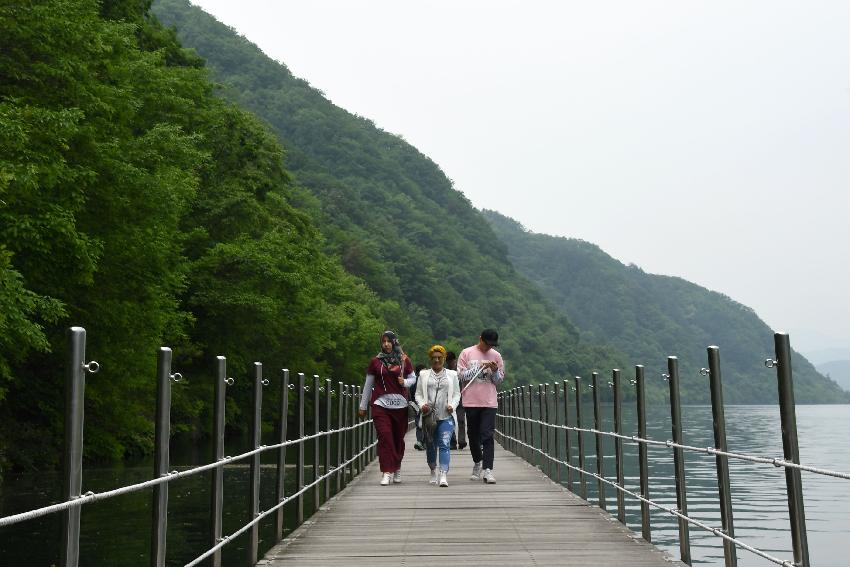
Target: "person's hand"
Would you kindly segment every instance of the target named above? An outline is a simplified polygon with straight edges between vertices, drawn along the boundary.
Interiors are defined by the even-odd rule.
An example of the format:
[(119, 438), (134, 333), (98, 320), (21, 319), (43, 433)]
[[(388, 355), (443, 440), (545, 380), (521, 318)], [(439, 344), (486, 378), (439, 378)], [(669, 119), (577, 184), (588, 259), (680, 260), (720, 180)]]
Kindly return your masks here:
[(484, 366), (489, 368), (490, 370), (495, 371), (497, 370), (497, 362), (495, 361), (485, 361)]
[(422, 405), (420, 408), (421, 413), (426, 414), (427, 414), (430, 412), (430, 408), (428, 404), (424, 404), (426, 405)]
[(366, 410), (364, 410), (360, 409), (358, 412), (359, 417), (361, 418), (365, 418), (367, 414)]
[(449, 414), (453, 413), (453, 407), (450, 405), (446, 405), (446, 410)]
[(398, 378), (398, 381), (399, 385), (404, 386), (405, 382), (405, 381), (404, 377), (400, 375)]

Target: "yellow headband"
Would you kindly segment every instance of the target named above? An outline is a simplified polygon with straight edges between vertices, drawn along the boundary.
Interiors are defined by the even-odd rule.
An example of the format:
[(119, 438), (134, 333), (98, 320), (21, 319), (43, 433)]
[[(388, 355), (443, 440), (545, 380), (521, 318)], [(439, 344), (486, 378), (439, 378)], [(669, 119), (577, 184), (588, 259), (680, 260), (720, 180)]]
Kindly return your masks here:
[(428, 354), (429, 358), (430, 357), (432, 356), (434, 352), (439, 352), (443, 355), (444, 359), (446, 355), (446, 349), (441, 345), (434, 345), (429, 349)]

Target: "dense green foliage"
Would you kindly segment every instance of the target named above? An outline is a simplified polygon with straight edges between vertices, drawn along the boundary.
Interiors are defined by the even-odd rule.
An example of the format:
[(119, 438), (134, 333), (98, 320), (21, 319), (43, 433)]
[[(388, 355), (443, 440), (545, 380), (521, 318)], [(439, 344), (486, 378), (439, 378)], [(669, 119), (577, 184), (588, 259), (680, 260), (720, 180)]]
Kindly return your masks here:
[(436, 164), (400, 138), (380, 130), (372, 123), (335, 106), (305, 81), (294, 77), (285, 66), (267, 57), (257, 47), (185, 0), (156, 1), (153, 11), (162, 22), (174, 27), (184, 45), (195, 49), (224, 86), (223, 95), (268, 121), (289, 154), (287, 164), (298, 185), (308, 189), (313, 196), (300, 204), (314, 213), (330, 244), (349, 272), (363, 278), (380, 297), (399, 302), (404, 308), (387, 322), (400, 330), (403, 341), (415, 359), (422, 358), (429, 342), (436, 340), (458, 349), (473, 342), (483, 327), (496, 326), (502, 334), (501, 349), (509, 364), (509, 378), (523, 382), (549, 379), (598, 365), (614, 364), (609, 350), (586, 345), (573, 325), (563, 315), (555, 315), (533, 285), (511, 267), (505, 246), (498, 240), (484, 218), (454, 186)]
[[(515, 221), (492, 211), (484, 212), (498, 236), (508, 245), (510, 258), (519, 271), (534, 281), (546, 297), (581, 328), (590, 332), (599, 340), (609, 341), (633, 360), (646, 366), (648, 376), (656, 377), (666, 370), (666, 357), (672, 354), (679, 357), (683, 400), (692, 403), (706, 403), (710, 401), (707, 385), (697, 371), (707, 365), (705, 346), (720, 345), (724, 384), (724, 400), (729, 403), (768, 403), (776, 400), (778, 395), (773, 372), (764, 367), (763, 360), (773, 352), (773, 332), (751, 309), (726, 297), (679, 278), (649, 274), (634, 265), (623, 265), (592, 244), (579, 240), (531, 233)], [(805, 358), (797, 354), (793, 360), (796, 401), (802, 403), (845, 401), (846, 397), (835, 384), (821, 376)]]
[[(20, 2), (0, 8), (0, 153), (0, 419), (0, 464), (41, 467), (62, 441), (64, 332), (72, 323), (88, 328), (88, 355), (102, 363), (102, 372), (88, 379), (86, 395), (86, 454), (91, 457), (116, 457), (148, 450), (151, 441), (156, 347), (174, 345), (180, 370), (190, 378), (191, 387), (175, 389), (175, 425), (179, 428), (203, 416), (211, 387), (205, 373), (216, 354), (228, 355), (231, 375), (245, 376), (247, 363), (257, 359), (314, 372), (348, 374), (361, 370), (363, 353), (374, 349), (385, 312), (399, 311), (391, 302), (380, 301), (360, 280), (346, 273), (339, 259), (326, 253), (324, 239), (309, 216), (292, 205), (297, 192), (283, 167), (281, 146), (254, 117), (217, 97), (200, 59), (180, 47), (173, 34), (148, 16), (145, 1), (87, 1)], [(244, 380), (235, 388), (231, 416), (236, 418), (247, 388)]]

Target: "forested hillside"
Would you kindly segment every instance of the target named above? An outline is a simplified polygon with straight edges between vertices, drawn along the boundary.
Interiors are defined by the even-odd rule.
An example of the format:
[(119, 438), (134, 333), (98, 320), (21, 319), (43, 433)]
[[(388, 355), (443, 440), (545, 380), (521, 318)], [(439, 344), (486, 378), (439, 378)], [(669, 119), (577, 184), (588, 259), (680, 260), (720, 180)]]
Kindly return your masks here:
[(405, 141), (376, 127), (372, 122), (335, 106), (305, 80), (294, 77), (286, 66), (267, 57), (258, 47), (185, 0), (156, 1), (153, 11), (165, 25), (174, 26), (183, 44), (196, 50), (223, 86), (221, 95), (268, 121), (287, 151), (287, 165), (296, 183), (311, 193), (298, 204), (316, 215), (333, 252), (339, 255), (347, 271), (364, 279), (378, 296), (401, 303), (403, 310), (390, 322), (398, 327), (411, 352), (423, 354), (429, 342), (437, 340), (455, 349), (472, 343), (483, 327), (494, 326), (502, 333), (501, 348), (508, 362), (510, 381), (545, 380), (597, 366), (608, 367), (616, 360), (605, 348), (586, 345), (566, 317), (554, 312), (532, 284), (512, 268), (506, 250), (478, 210), (474, 209), (436, 164)]
[[(666, 357), (671, 354), (680, 357), (683, 397), (687, 403), (710, 402), (708, 386), (697, 371), (707, 365), (705, 346), (720, 345), (724, 384), (724, 400), (729, 403), (768, 403), (777, 399), (775, 373), (765, 368), (762, 361), (773, 353), (772, 330), (748, 307), (680, 278), (648, 274), (636, 266), (622, 264), (591, 243), (579, 240), (532, 233), (515, 221), (493, 211), (485, 211), (485, 215), (500, 238), (508, 246), (510, 258), (518, 270), (536, 283), (547, 298), (582, 329), (590, 332), (598, 341), (609, 341), (633, 360), (645, 364), (654, 378), (665, 371)], [(842, 401), (848, 399), (835, 383), (820, 375), (804, 357), (796, 353), (793, 362), (796, 401), (801, 403)]]
[(103, 370), (86, 381), (85, 456), (110, 459), (148, 451), (151, 446), (156, 349), (163, 344), (174, 347), (177, 367), (189, 380), (174, 390), (174, 428), (207, 428), (212, 383), (208, 373), (216, 354), (228, 355), (230, 374), (238, 378), (227, 414), (238, 428), (247, 393), (246, 365), (254, 360), (316, 372), (357, 376), (387, 320), (400, 310), (396, 302), (381, 299), (359, 279), (347, 273), (338, 257), (327, 253), (325, 241), (310, 214), (293, 206), (298, 191), (284, 167), (282, 146), (254, 116), (216, 96), (201, 59), (180, 47), (174, 35), (148, 16), (145, 1), (75, 1), (20, 2), (0, 8), (0, 228), (0, 448), (0, 467), (44, 468), (52, 466), (61, 454), (64, 399), (65, 329), (72, 324), (88, 328), (88, 358), (98, 360)]

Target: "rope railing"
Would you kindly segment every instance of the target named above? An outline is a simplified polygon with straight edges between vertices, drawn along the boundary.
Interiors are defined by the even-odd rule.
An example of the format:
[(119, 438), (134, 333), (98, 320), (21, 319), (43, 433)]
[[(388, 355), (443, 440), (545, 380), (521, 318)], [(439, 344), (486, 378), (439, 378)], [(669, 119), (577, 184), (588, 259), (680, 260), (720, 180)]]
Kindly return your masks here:
[[(598, 372), (592, 372), (593, 426), (587, 426), (582, 417), (583, 397), (586, 382), (577, 376), (562, 383), (518, 386), (501, 391), (498, 396), (497, 433), (507, 448), (540, 468), (548, 476), (562, 483), (562, 468), (566, 467), (568, 489), (587, 501), (587, 480), (597, 481), (597, 506), (607, 511), (606, 487), (613, 486), (617, 493), (617, 520), (626, 525), (624, 496), (629, 496), (640, 501), (642, 536), (648, 542), (652, 541), (649, 507), (663, 510), (677, 518), (680, 556), (684, 563), (691, 565), (689, 526), (697, 526), (722, 540), (725, 567), (736, 567), (738, 547), (784, 567), (810, 567), (802, 488), (802, 471), (850, 481), (850, 473), (801, 463), (800, 459), (791, 368), (791, 349), (787, 334), (777, 332), (774, 337), (776, 357), (765, 360), (765, 367), (776, 370), (779, 404), (783, 458), (729, 451), (727, 445), (719, 350), (715, 345), (707, 348), (708, 368), (700, 369), (700, 374), (709, 378), (714, 446), (700, 447), (684, 442), (679, 382), (678, 359), (672, 356), (667, 359), (668, 373), (662, 376), (668, 382), (672, 438), (667, 440), (650, 439), (646, 432), (646, 399), (644, 366), (635, 365), (635, 379), (628, 381), (635, 386), (636, 400), (637, 436), (623, 433), (621, 371), (612, 369), (610, 386), (613, 393), (613, 431), (606, 431), (602, 426), (600, 399), (604, 387)], [(778, 558), (735, 537), (729, 464), (730, 460), (745, 461), (784, 469), (793, 561)], [(717, 471), (717, 491), (720, 508), (720, 527), (713, 527), (688, 515), (685, 464), (685, 451), (714, 457)], [(649, 448), (672, 449), (676, 500), (676, 507), (668, 507), (650, 498)], [(623, 444), (637, 445), (640, 489), (636, 491), (625, 489)], [(617, 480), (613, 482), (605, 477), (605, 438), (613, 439)], [(595, 473), (585, 469), (586, 434), (595, 437)], [(572, 464), (572, 432), (576, 437), (578, 467)], [(550, 420), (550, 409), (554, 409), (554, 417)], [(579, 476), (574, 482), (573, 471)]]
[[(92, 503), (135, 492), (225, 466), (264, 452), (296, 445), (315, 439), (353, 430), (372, 423), (371, 418), (353, 425), (318, 433), (272, 445), (264, 445), (256, 449), (233, 456), (227, 456), (216, 462), (198, 466), (179, 471), (175, 470), (162, 477), (124, 486), (111, 490), (96, 493), (89, 491), (74, 499), (12, 515), (0, 517), (0, 528)], [(333, 472), (337, 471), (342, 467), (336, 467)]]
[[(499, 434), (506, 439), (534, 452), (539, 453), (542, 457), (565, 466), (575, 471), (593, 478), (606, 484), (621, 492), (649, 505), (659, 509), (715, 535), (771, 562), (784, 567), (796, 567), (794, 562), (775, 557), (740, 540), (724, 533), (722, 529), (710, 526), (689, 516), (684, 515), (678, 510), (667, 507), (650, 499), (644, 497), (604, 477), (590, 471), (586, 471), (567, 462), (556, 458), (531, 445), (527, 444), (500, 431)], [(587, 430), (594, 432), (596, 430)]]
[[(225, 388), (234, 384), (234, 379), (227, 376), (225, 357), (217, 356), (214, 376), (213, 431), (213, 462), (180, 470), (170, 470), (169, 453), (171, 399), (171, 385), (182, 380), (182, 374), (171, 370), (171, 349), (163, 347), (158, 351), (154, 459), (154, 478), (102, 492), (82, 492), (82, 445), (85, 374), (98, 372), (101, 366), (95, 361), (85, 362), (85, 330), (76, 326), (69, 331), (65, 424), (66, 431), (65, 467), (61, 502), (0, 518), (0, 528), (56, 513), (63, 515), (60, 566), (78, 567), (80, 546), (80, 518), (83, 505), (149, 489), (153, 498), (152, 539), (150, 561), (151, 567), (165, 567), (166, 529), (169, 485), (173, 481), (211, 471), (210, 548), (187, 565), (195, 565), (209, 558), (211, 567), (222, 567), (221, 550), (236, 538), (248, 532), (248, 561), (252, 566), (258, 562), (259, 523), (276, 512), (275, 541), (281, 541), (285, 531), (284, 506), (297, 503), (296, 523), (304, 522), (304, 498), (312, 489), (314, 512), (331, 497), (331, 479), (336, 478), (336, 494), (374, 458), (377, 444), (370, 415), (362, 419), (357, 416), (362, 387), (339, 382), (336, 389), (328, 378), (323, 383), (316, 374), (309, 385), (303, 372), (297, 375), (297, 385), (289, 383), (289, 370), (283, 368), (277, 419), (279, 443), (261, 445), (262, 415), (262, 390), (271, 383), (262, 377), (262, 363), (255, 362), (250, 373), (252, 392), (251, 399), (250, 450), (231, 456), (224, 456)], [(248, 504), (250, 521), (230, 535), (222, 535), (224, 466), (250, 459), (249, 497)], [(276, 504), (265, 511), (259, 509), (260, 455), (277, 450)], [(287, 449), (297, 448), (295, 491), (286, 495)], [(296, 395), (295, 436), (288, 431), (290, 390)], [(311, 433), (305, 430), (305, 403), (308, 393), (312, 396)], [(304, 449), (313, 442), (313, 464), (307, 465)], [(308, 483), (305, 469), (312, 469)]]
[(377, 446), (377, 440), (363, 449), (358, 453), (344, 463), (327, 472), (296, 492), (288, 496), (267, 510), (260, 512), (256, 518), (243, 526), (235, 532), (229, 535), (222, 537), (222, 541), (217, 544), (184, 566), (185, 567), (193, 567), (214, 554), (221, 549), (228, 543), (258, 523), (263, 519), (293, 500), (304, 494), (322, 482), (346, 467), (357, 459), (360, 458), (373, 448)]
[(645, 444), (652, 446), (668, 448), (678, 448), (689, 451), (709, 455), (720, 455), (735, 459), (770, 465), (776, 468), (790, 468), (821, 475), (850, 480), (850, 473), (821, 468), (790, 462), (779, 458), (765, 457), (725, 451), (712, 447), (701, 447), (676, 443), (671, 440), (664, 441), (640, 438), (634, 435), (630, 436), (608, 431), (550, 423), (535, 419), (512, 416), (505, 416), (499, 413), (499, 416), (539, 425), (549, 428), (593, 434), (597, 434), (626, 441), (634, 445)]

